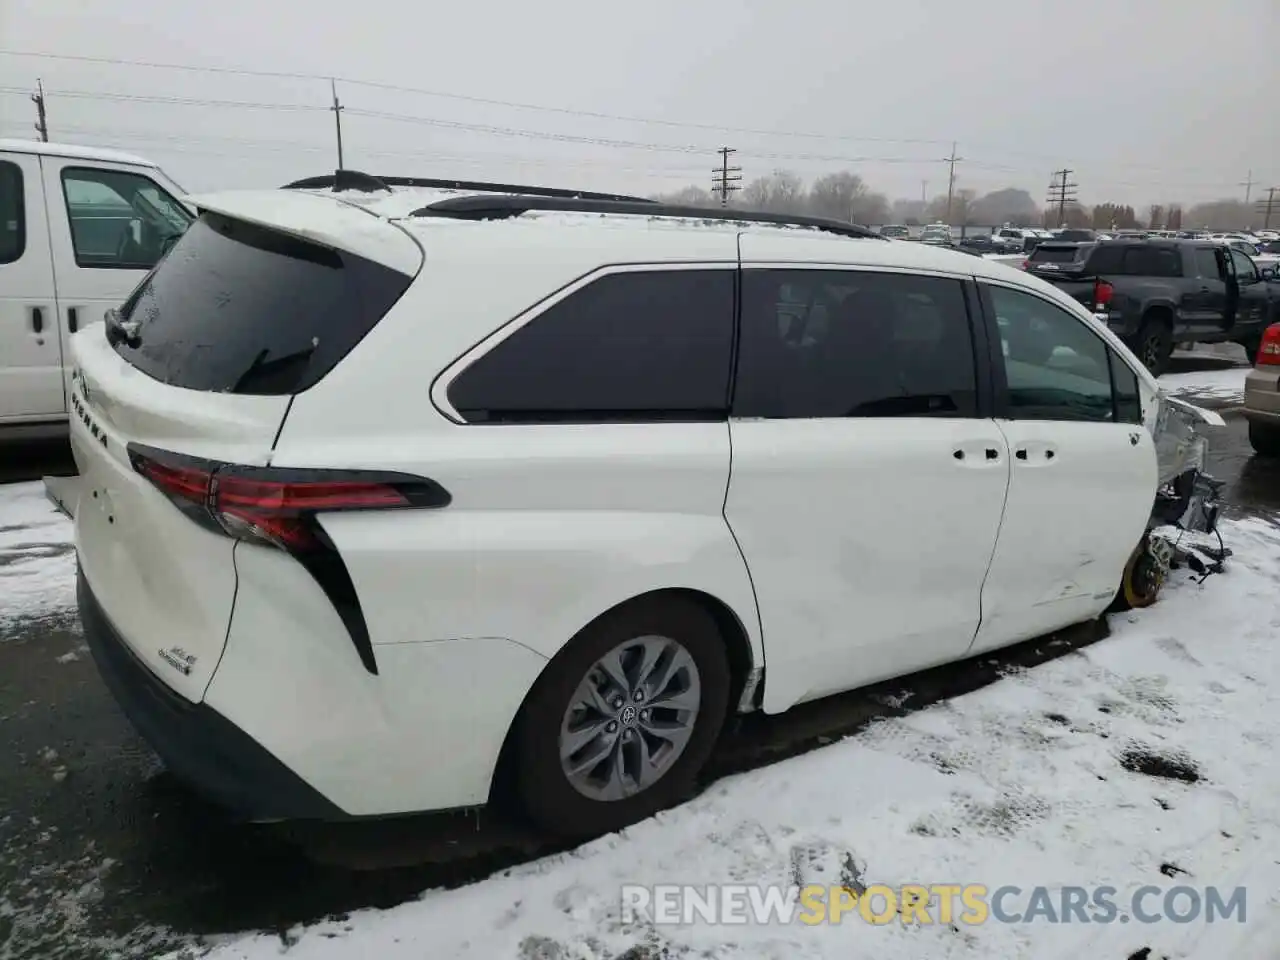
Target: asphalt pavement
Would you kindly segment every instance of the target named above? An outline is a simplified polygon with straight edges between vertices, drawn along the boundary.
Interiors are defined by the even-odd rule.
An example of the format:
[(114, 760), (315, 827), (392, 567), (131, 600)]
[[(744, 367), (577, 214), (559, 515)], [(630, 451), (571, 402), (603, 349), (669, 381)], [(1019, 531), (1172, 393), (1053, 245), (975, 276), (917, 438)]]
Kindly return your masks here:
[[(237, 825), (172, 781), (116, 708), (96, 674), (73, 615), (67, 614), (0, 634), (0, 955), (5, 960), (90, 960), (149, 957), (203, 935), (277, 929), (286, 945), (289, 927), (365, 907), (389, 906), (411, 899), (424, 889), (467, 882), (551, 848), (510, 819), (422, 818), (340, 828)], [(754, 719), (727, 741), (714, 763), (717, 775), (765, 763), (829, 741), (879, 716), (896, 715), (992, 681), (1011, 665), (1031, 665), (1100, 638), (1094, 628), (1016, 647), (997, 658), (957, 665), (794, 711), (779, 720)], [(1231, 514), (1280, 517), (1280, 465), (1252, 458), (1243, 420), (1227, 411), (1228, 426), (1210, 429), (1210, 472), (1224, 481)], [(0, 482), (73, 472), (65, 447), (47, 445), (22, 456), (3, 454)]]

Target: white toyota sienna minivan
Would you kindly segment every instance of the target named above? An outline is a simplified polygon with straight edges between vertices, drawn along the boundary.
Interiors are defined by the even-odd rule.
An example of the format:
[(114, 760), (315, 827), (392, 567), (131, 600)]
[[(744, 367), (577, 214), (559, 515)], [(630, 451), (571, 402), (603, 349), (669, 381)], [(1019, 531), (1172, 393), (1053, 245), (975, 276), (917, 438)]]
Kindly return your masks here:
[(1115, 336), (1048, 284), (999, 263), (928, 245), (896, 243), (836, 221), (671, 207), (632, 198), (479, 184), (382, 180), (347, 172), (282, 188), (194, 198), (201, 215), (119, 310), (74, 335), (73, 446), (83, 480), (76, 516), (80, 613), (101, 674), (133, 722), (175, 773), (238, 814), (254, 819), (364, 817), (475, 806), (513, 794), (545, 829), (577, 836), (618, 828), (686, 796), (729, 715), (792, 705), (1008, 645), (1097, 615), (1109, 605), (1147, 521), (1157, 486), (1155, 382)]

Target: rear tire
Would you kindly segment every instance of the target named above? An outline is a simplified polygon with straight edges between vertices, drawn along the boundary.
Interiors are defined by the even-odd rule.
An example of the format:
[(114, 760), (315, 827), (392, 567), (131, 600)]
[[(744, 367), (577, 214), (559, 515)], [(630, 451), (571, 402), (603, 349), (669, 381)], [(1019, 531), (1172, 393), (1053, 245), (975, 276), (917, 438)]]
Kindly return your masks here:
[(1169, 324), (1163, 316), (1155, 315), (1146, 318), (1132, 342), (1132, 350), (1154, 376), (1159, 376), (1166, 370), (1173, 348), (1172, 332)]
[(539, 678), (523, 708), (517, 731), (517, 790), (526, 812), (540, 827), (566, 838), (590, 837), (615, 831), (685, 799), (694, 790), (697, 775), (712, 752), (727, 713), (731, 675), (725, 644), (713, 618), (698, 603), (679, 596), (661, 595), (634, 601), (602, 616), (576, 635)]
[(1257, 455), (1265, 457), (1280, 457), (1280, 427), (1251, 421), (1248, 425), (1248, 433), (1250, 444)]

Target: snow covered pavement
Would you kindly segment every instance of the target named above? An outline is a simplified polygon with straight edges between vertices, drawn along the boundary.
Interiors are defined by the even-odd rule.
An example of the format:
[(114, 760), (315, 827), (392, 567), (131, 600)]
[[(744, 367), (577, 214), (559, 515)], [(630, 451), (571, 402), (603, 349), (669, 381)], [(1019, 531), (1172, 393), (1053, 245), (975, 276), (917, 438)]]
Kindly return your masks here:
[(1172, 394), (1189, 400), (1206, 401), (1223, 406), (1236, 405), (1243, 401), (1245, 379), (1251, 368), (1247, 366), (1236, 366), (1222, 369), (1199, 370), (1194, 372), (1166, 373), (1159, 378), (1161, 385)]
[[(1205, 959), (1280, 957), (1280, 765), (1275, 764), (1280, 713), (1280, 659), (1275, 639), (1279, 625), (1280, 530), (1257, 519), (1227, 523), (1224, 534), (1237, 553), (1228, 572), (1199, 584), (1182, 572), (1153, 609), (1112, 618), (1113, 637), (1030, 671), (1015, 672), (988, 688), (873, 727), (828, 748), (718, 783), (687, 805), (624, 832), (453, 891), (427, 892), (419, 901), (298, 930), (221, 944), (210, 960), (263, 960), (283, 955), (299, 959), (454, 957), (574, 960), (704, 957), (764, 960), (949, 957), (1122, 958), (1138, 956)], [(868, 885), (959, 884), (1046, 886), (1055, 899), (1063, 887), (1115, 886), (1118, 912), (1113, 922), (868, 924), (851, 912), (838, 924), (665, 925), (623, 921), (624, 885), (697, 884), (823, 885), (851, 881)], [(1128, 899), (1144, 885), (1247, 890), (1246, 920), (1140, 922)], [(1140, 770), (1178, 774), (1193, 783)]]
[[(985, 689), (871, 727), (858, 735), (792, 760), (719, 781), (696, 800), (629, 830), (451, 891), (427, 891), (416, 901), (271, 935), (246, 932), (216, 942), (209, 960), (466, 957), (500, 960), (681, 960), (685, 958), (1001, 958), (1280, 958), (1280, 733), (1280, 656), (1274, 641), (1280, 626), (1280, 528), (1256, 518), (1224, 523), (1224, 537), (1236, 552), (1226, 573), (1199, 584), (1179, 573), (1153, 609), (1111, 618), (1112, 637), (1032, 670), (1016, 670)], [(868, 924), (853, 910), (838, 924), (665, 924), (623, 920), (624, 886), (760, 884), (760, 894), (841, 883), (857, 887), (952, 884), (1020, 887), (1003, 908), (1021, 914), (1033, 887), (1045, 887), (1056, 905), (1064, 888), (1112, 886), (1117, 913), (1110, 923), (963, 921), (959, 905), (951, 923)], [(45, 501), (41, 484), (0, 485), (0, 642), (33, 625), (72, 617), (74, 563), (70, 523)], [(1237, 887), (1246, 888), (1246, 919), (1141, 922), (1130, 900), (1144, 885), (1161, 888), (1144, 906), (1159, 913), (1163, 890), (1216, 886), (1226, 901)], [(5, 896), (0, 892), (0, 954), (4, 954)], [(170, 930), (164, 939), (181, 942), (184, 930)]]
[(33, 620), (68, 616), (75, 601), (75, 567), (72, 524), (47, 499), (42, 482), (0, 485), (0, 639), (4, 639), (15, 624)]

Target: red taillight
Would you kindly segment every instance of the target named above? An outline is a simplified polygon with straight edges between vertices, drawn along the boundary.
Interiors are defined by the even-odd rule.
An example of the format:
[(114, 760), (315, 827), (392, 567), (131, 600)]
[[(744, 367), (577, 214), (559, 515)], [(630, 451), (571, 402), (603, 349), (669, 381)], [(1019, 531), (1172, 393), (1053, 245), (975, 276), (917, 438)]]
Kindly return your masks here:
[(1094, 310), (1099, 311), (1107, 307), (1111, 300), (1114, 292), (1113, 287), (1110, 283), (1102, 280), (1095, 281), (1094, 294)]
[(1269, 325), (1264, 332), (1261, 343), (1257, 352), (1256, 365), (1261, 366), (1280, 366), (1280, 323)]
[(1030, 263), (1029, 259), (1024, 259), (1020, 265), (1020, 269), (1024, 270), (1024, 271), (1028, 269)]
[(204, 526), (239, 539), (271, 544), (291, 552), (305, 551), (322, 545), (313, 517), (319, 513), (372, 509), (445, 506), (451, 499), (446, 491), (432, 481), (407, 475), (373, 472), (243, 467), (219, 462), (204, 461), (130, 444), (129, 454), (135, 469), (167, 496), (179, 509)]

